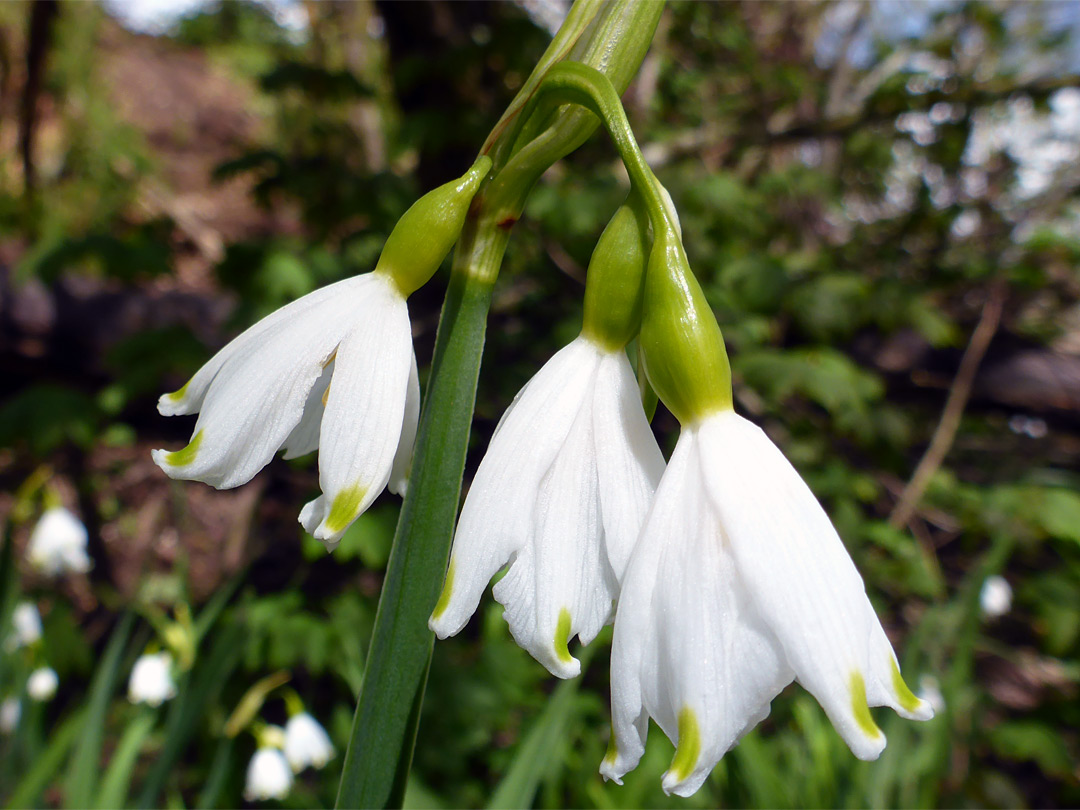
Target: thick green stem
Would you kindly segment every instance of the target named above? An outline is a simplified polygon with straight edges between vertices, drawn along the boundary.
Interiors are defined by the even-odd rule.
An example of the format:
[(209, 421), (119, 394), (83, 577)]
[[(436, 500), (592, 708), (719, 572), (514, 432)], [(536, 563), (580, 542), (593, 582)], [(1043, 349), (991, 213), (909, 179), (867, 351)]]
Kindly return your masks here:
[(471, 238), (471, 244), (461, 246), (443, 307), (428, 388), (419, 425), (412, 477), (397, 528), (382, 591), (362, 689), (357, 708), (337, 800), (337, 808), (401, 806), (413, 747), (434, 637), (427, 627), (427, 619), (436, 603), (448, 557), (459, 496), (493, 281), (507, 241), (497, 230), (491, 239)]

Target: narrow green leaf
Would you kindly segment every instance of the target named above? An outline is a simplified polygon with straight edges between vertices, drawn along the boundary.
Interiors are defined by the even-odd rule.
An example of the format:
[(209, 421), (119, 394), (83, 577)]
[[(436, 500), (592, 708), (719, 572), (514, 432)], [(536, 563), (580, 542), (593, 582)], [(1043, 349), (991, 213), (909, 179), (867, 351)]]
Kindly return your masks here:
[(235, 738), (225, 736), (220, 739), (217, 747), (206, 779), (195, 806), (203, 810), (208, 810), (218, 805), (218, 800), (232, 769), (232, 754)]
[(181, 689), (180, 694), (171, 703), (165, 726), (165, 743), (147, 775), (143, 789), (136, 804), (142, 809), (159, 805), (158, 800), (175, 765), (183, 753), (198, 724), (205, 716), (206, 709), (217, 696), (240, 659), (245, 631), (243, 624), (236, 622), (226, 622), (217, 628), (212, 646)]
[(96, 788), (107, 712), (116, 687), (122, 658), (134, 624), (135, 614), (126, 612), (113, 630), (100, 663), (91, 682), (87, 700), (86, 721), (69, 767), (64, 787), (64, 806), (70, 808), (84, 808), (90, 806)]
[[(576, 706), (575, 700), (581, 681), (579, 677), (560, 682), (543, 710), (516, 751), (511, 765), (488, 802), (487, 807), (491, 810), (499, 808), (532, 808), (540, 781), (554, 765)], [(583, 669), (585, 665), (585, 656), (581, 655)]]
[(337, 807), (385, 807), (402, 803), (433, 642), (426, 621), (436, 603), (448, 559), (459, 496), (492, 289), (490, 284), (469, 281), (463, 274), (454, 273), (448, 289), (437, 336), (431, 376), (419, 426), (412, 478), (402, 510), (383, 586), (362, 689), (357, 708), (337, 800)]
[(70, 749), (83, 727), (86, 714), (86, 710), (81, 710), (68, 717), (51, 736), (49, 745), (33, 762), (28, 771), (10, 798), (7, 808), (23, 808), (40, 806), (39, 796), (60, 769)]
[(158, 714), (152, 710), (147, 710), (138, 715), (125, 730), (112, 756), (107, 770), (102, 780), (96, 804), (102, 810), (125, 807), (130, 788), (132, 772), (147, 737), (153, 729)]

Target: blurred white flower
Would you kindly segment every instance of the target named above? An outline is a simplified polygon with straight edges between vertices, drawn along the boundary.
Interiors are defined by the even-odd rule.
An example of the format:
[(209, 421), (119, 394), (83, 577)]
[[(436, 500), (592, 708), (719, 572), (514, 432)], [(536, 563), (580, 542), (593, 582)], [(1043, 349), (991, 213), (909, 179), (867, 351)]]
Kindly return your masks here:
[(1013, 593), (1010, 585), (1004, 577), (997, 575), (991, 575), (985, 580), (980, 591), (980, 605), (983, 616), (989, 619), (997, 618), (1009, 612), (1012, 604)]
[(324, 728), (307, 712), (302, 712), (290, 717), (285, 727), (284, 755), (293, 771), (298, 773), (309, 765), (317, 769), (324, 767), (335, 754), (335, 750), (329, 737)]
[(582, 335), (558, 352), (519, 393), (501, 420), (471, 486), (458, 523), (444, 589), (428, 625), (441, 639), (459, 632), (472, 615), (490, 578), (509, 561), (509, 571), (493, 588), (516, 642), (559, 678), (575, 677), (581, 668), (567, 648), (574, 634), (586, 645), (612, 617), (621, 579), (664, 464), (641, 404), (637, 381), (623, 348), (607, 350)]
[(38, 609), (33, 603), (25, 601), (17, 604), (12, 613), (12, 621), (13, 633), (7, 640), (6, 645), (7, 649), (12, 650), (32, 645), (42, 638), (42, 625)]
[(21, 704), (19, 700), (15, 698), (6, 698), (0, 705), (0, 733), (9, 734), (13, 733), (17, 727), (21, 714)]
[(678, 747), (663, 781), (664, 791), (682, 796), (693, 795), (722, 756), (748, 731), (768, 715), (771, 699), (796, 677), (817, 699), (857, 757), (874, 760), (885, 746), (885, 737), (875, 723), (868, 706), (888, 705), (908, 719), (929, 719), (933, 708), (913, 695), (902, 680), (894, 652), (865, 593), (863, 582), (824, 510), (790, 463), (757, 426), (725, 409), (685, 426), (661, 481), (626, 572), (616, 617), (611, 664), (611, 697), (615, 746), (601, 764), (602, 775), (618, 781), (642, 756), (650, 716)]
[(88, 536), (85, 526), (69, 511), (62, 507), (54, 507), (45, 511), (32, 531), (27, 550), (28, 561), (35, 569), (49, 576), (59, 576), (69, 573), (84, 573), (90, 570), (92, 563), (86, 552)]
[(305, 529), (333, 549), (347, 528), (386, 487), (401, 494), (405, 487), (419, 410), (419, 388), (406, 300), (389, 274), (374, 272), (347, 279), (314, 291), (267, 316), (225, 346), (179, 391), (161, 396), (157, 408), (164, 416), (199, 413), (189, 445), (178, 451), (153, 450), (153, 460), (171, 478), (202, 481), (223, 490), (245, 484), (282, 449), (287, 460), (318, 450), (322, 494), (303, 508), (299, 518)]
[(128, 700), (133, 703), (145, 703), (155, 708), (176, 695), (176, 688), (172, 675), (172, 658), (168, 652), (163, 651), (155, 654), (144, 654), (136, 662), (130, 675), (128, 687)]
[(284, 755), (280, 749), (272, 747), (259, 747), (251, 759), (247, 770), (244, 797), (248, 802), (271, 799), (284, 799), (293, 785), (293, 773)]
[(26, 690), (29, 697), (36, 701), (42, 702), (51, 700), (55, 695), (58, 685), (58, 677), (55, 671), (48, 667), (42, 667), (35, 670), (29, 675), (26, 686)]
[(931, 675), (925, 674), (920, 676), (919, 683), (918, 697), (931, 705), (936, 713), (945, 710), (945, 701), (937, 679)]

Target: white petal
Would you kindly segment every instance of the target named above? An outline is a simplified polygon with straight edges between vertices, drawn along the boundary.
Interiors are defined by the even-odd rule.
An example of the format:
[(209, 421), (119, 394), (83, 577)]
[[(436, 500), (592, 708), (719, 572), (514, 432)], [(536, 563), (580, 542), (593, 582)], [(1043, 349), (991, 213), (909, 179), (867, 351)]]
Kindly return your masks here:
[(456, 634), (469, 621), (490, 578), (516, 554), (523, 552), (532, 531), (534, 507), (541, 479), (545, 476), (591, 391), (599, 356), (592, 344), (579, 338), (556, 353), (521, 391), (500, 424), (477, 471), (461, 511), (443, 592), (428, 625), (441, 638)]
[(601, 361), (594, 390), (594, 440), (607, 555), (616, 577), (621, 580), (665, 465), (662, 454), (656, 442), (641, 404), (637, 380), (625, 352), (619, 351), (605, 355)]
[(299, 518), (306, 530), (333, 549), (348, 527), (386, 487), (402, 431), (412, 354), (412, 339), (406, 302), (388, 280), (378, 276), (379, 285), (371, 284), (362, 312), (356, 313), (356, 324), (338, 348), (321, 428), (319, 461), (321, 496), (304, 507)]
[(400, 438), (388, 484), (389, 491), (402, 497), (405, 496), (410, 474), (420, 407), (420, 393), (415, 353), (412, 353), (404, 415)]
[(534, 514), (535, 528), (525, 548), (517, 555), (505, 577), (493, 588), (494, 597), (506, 607), (505, 616), (516, 641), (559, 678), (575, 677), (580, 671), (580, 663), (570, 655), (567, 644), (576, 633), (584, 644), (592, 640), (609, 618), (618, 592), (618, 584), (604, 550), (596, 467), (592, 446), (592, 411), (587, 405), (582, 408), (547, 474), (540, 482)]
[[(643, 747), (645, 724), (631, 698), (636, 698), (678, 748), (662, 784), (666, 792), (688, 797), (698, 789), (719, 760), (743, 734), (768, 714), (770, 700), (794, 677), (775, 638), (762, 621), (738, 577), (735, 564), (703, 489), (696, 436), (685, 429), (656, 497), (628, 572), (617, 617), (612, 662), (612, 701), (617, 743), (615, 756), (605, 760), (605, 775), (619, 776), (635, 764)], [(637, 662), (637, 680), (626, 670)], [(641, 611), (642, 596), (649, 596), (646, 612)]]
[(708, 493), (731, 544), (739, 573), (767, 625), (779, 640), (800, 682), (817, 698), (835, 726), (859, 759), (876, 759), (886, 742), (869, 713), (867, 688), (887, 662), (879, 650), (871, 657), (871, 639), (877, 620), (865, 594), (863, 582), (827, 515), (796, 471), (760, 429), (730, 411), (707, 418), (700, 426), (704, 470)]
[(307, 396), (303, 409), (303, 416), (286, 439), (282, 448), (284, 459), (294, 459), (315, 451), (318, 447), (321, 424), (325, 409), (324, 400), (332, 377), (335, 360), (329, 360)]
[(314, 291), (273, 312), (247, 329), (231, 341), (202, 366), (185, 386), (176, 392), (162, 395), (159, 399), (158, 410), (164, 416), (191, 414), (200, 410), (207, 392), (217, 375), (225, 365), (236, 357), (247, 354), (260, 346), (263, 340), (292, 321), (305, 318), (312, 309), (333, 298), (351, 293), (352, 289), (364, 275), (337, 282)]
[(205, 395), (190, 445), (177, 453), (154, 450), (154, 460), (170, 477), (202, 481), (224, 490), (248, 482), (283, 445), (301, 418), (307, 397), (342, 338), (370, 307), (374, 291), (386, 286), (383, 280), (369, 274), (335, 285), (339, 294), (322, 298), (287, 320), (276, 319), (272, 328), (265, 329), (230, 355)]

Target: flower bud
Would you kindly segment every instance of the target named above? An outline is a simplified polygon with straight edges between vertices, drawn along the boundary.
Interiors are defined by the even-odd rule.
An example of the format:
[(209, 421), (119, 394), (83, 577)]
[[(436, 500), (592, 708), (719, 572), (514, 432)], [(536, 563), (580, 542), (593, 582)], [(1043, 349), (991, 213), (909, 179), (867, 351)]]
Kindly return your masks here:
[(427, 282), (437, 270), (460, 234), (472, 199), (491, 166), (490, 158), (481, 155), (466, 174), (427, 193), (409, 208), (394, 227), (385, 244), (375, 270), (390, 275), (402, 295), (407, 296)]
[(648, 254), (648, 219), (641, 207), (628, 201), (615, 213), (602, 234), (592, 255), (588, 268), (584, 302), (583, 336), (602, 347), (613, 351), (624, 347), (640, 329), (644, 284), (644, 276)]
[(682, 424), (691, 424), (712, 413), (732, 409), (731, 373), (725, 346), (719, 327), (697, 280), (690, 269), (681, 242), (672, 230), (666, 229), (655, 237), (648, 264), (640, 341), (644, 366), (649, 379), (659, 397)]

